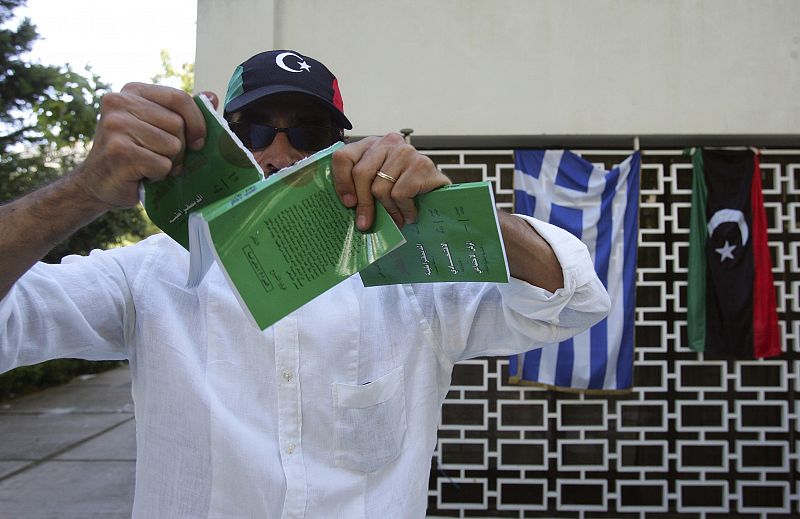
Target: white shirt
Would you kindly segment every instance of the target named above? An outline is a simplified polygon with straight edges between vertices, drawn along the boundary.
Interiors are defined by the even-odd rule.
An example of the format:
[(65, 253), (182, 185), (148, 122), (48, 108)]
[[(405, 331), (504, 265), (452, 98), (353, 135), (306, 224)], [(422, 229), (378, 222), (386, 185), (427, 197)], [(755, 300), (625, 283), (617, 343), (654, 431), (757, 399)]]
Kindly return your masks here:
[(552, 293), (515, 279), (509, 284), (426, 284), (363, 288), (358, 275), (350, 278), (262, 332), (249, 323), (219, 270), (214, 267), (198, 289), (185, 289), (189, 253), (163, 234), (129, 247), (65, 259), (61, 265), (39, 264), (31, 268), (0, 303), (0, 371), (53, 358), (130, 359), (137, 437), (137, 471), (133, 517), (142, 518), (418, 518), (425, 516), (430, 460), (435, 447), (441, 405), (449, 387), (453, 363), (473, 356), (514, 354), (571, 336), (604, 317), (611, 303), (595, 274), (585, 246), (561, 229), (529, 219), (538, 232), (551, 244), (563, 268), (564, 288)]

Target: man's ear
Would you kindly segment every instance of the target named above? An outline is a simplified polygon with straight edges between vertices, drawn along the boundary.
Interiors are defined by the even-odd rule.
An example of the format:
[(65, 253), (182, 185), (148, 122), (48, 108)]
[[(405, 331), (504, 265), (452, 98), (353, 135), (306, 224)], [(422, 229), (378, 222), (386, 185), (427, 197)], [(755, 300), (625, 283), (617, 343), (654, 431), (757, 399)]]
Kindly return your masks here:
[(224, 118), (230, 123), (238, 122), (242, 119), (241, 114), (241, 112), (232, 112), (234, 113), (229, 113), (224, 115)]

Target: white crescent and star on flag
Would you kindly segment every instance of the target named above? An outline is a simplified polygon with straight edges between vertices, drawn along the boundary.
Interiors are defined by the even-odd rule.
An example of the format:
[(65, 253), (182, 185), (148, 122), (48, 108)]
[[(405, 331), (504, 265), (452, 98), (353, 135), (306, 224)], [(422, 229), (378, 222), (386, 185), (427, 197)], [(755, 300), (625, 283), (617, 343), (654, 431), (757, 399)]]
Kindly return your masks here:
[[(749, 239), (749, 230), (743, 211), (727, 208), (716, 211), (707, 224), (709, 240), (711, 239), (715, 230), (723, 223), (733, 223), (737, 224), (741, 237), (741, 244), (743, 248)], [(714, 249), (720, 256), (721, 263), (728, 259), (734, 260), (733, 252), (737, 247), (726, 239), (724, 247)]]
[[(282, 69), (290, 72), (297, 73), (305, 71), (310, 71), (310, 66), (305, 60), (305, 59), (295, 53), (291, 52), (284, 52), (276, 56), (276, 65)], [(290, 56), (294, 57), (298, 60), (297, 65), (300, 68), (296, 69), (292, 68), (285, 63), (285, 59)]]

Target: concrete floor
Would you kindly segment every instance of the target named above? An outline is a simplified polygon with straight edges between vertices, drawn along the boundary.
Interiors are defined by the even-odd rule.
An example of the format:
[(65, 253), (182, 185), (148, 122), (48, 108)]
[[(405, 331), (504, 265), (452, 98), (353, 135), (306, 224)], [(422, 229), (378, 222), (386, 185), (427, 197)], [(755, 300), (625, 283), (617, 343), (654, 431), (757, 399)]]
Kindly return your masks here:
[(130, 518), (134, 491), (136, 447), (133, 408), (130, 391), (130, 374), (126, 367), (104, 373), (80, 377), (67, 384), (14, 400), (0, 405), (0, 519), (102, 519)]

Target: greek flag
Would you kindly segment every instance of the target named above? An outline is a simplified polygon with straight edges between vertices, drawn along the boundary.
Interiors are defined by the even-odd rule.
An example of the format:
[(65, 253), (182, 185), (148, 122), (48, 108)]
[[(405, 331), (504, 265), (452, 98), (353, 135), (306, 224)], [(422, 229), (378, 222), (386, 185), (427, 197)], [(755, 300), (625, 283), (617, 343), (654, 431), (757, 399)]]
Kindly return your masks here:
[(610, 295), (612, 304), (609, 316), (588, 330), (568, 340), (511, 357), (510, 383), (535, 383), (558, 389), (607, 391), (626, 390), (632, 388), (636, 263), (638, 232), (638, 214), (640, 154), (636, 152), (610, 171), (605, 171), (570, 151), (554, 150), (526, 150), (514, 152), (515, 161), (514, 184), (515, 212), (532, 216), (570, 231), (587, 245), (597, 273)]

